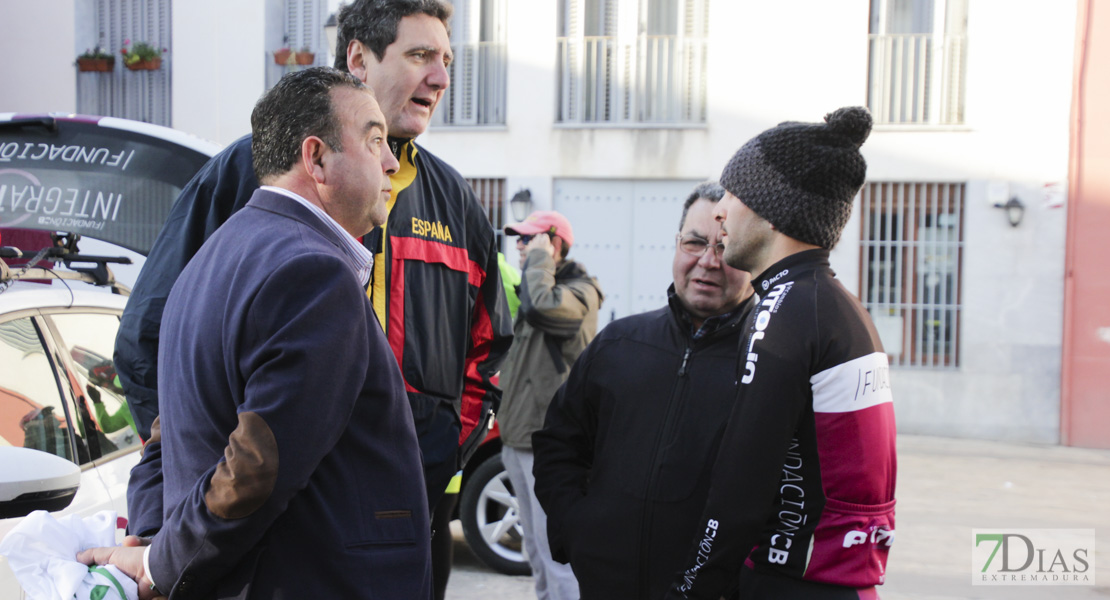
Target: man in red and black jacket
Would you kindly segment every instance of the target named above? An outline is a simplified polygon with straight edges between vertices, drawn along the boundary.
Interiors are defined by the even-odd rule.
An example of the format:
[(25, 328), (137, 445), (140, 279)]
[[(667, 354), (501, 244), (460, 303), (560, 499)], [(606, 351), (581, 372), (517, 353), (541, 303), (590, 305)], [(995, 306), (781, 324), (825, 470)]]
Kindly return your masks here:
[[(429, 504), (433, 509), (453, 476), (485, 435), (487, 423), (500, 401), (501, 391), (490, 382), (512, 341), (511, 321), (499, 274), (494, 229), (465, 180), (455, 170), (412, 141), (427, 128), (431, 115), (449, 83), (446, 68), (452, 58), (447, 29), (451, 7), (439, 0), (361, 0), (346, 6), (339, 15), (336, 67), (350, 72), (371, 87), (389, 124), (390, 145), (401, 165), (391, 179), (388, 222), (363, 238), (364, 244), (375, 253), (375, 265), (368, 294), (404, 377), (423, 457)], [(154, 245), (121, 321), (115, 361), (143, 439), (156, 440), (158, 327), (166, 297), (185, 264), (218, 226), (244, 205), (258, 185), (251, 168), (250, 136), (245, 136), (214, 157), (184, 189)], [(128, 492), (129, 532), (139, 534), (156, 532), (162, 521), (160, 449), (158, 443), (147, 443), (143, 460), (133, 470)]]
[(439, 497), (461, 465), (455, 454), (467, 459), (485, 436), (490, 412), (500, 403), (501, 392), (490, 382), (512, 340), (508, 308), (501, 286), (495, 238), (488, 219), (467, 182), (454, 169), (409, 139), (390, 138), (401, 166), (391, 180), (394, 184), (387, 223), (364, 237), (364, 245), (376, 254), (369, 295), (405, 379), (424, 457), (429, 498)]

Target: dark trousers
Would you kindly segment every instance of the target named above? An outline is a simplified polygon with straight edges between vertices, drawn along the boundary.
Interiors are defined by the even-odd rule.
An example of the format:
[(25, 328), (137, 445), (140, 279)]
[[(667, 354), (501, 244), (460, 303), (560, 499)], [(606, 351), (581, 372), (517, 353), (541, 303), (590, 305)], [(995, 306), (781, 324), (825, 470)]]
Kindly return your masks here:
[(433, 576), (434, 600), (443, 600), (450, 575), (453, 559), (453, 539), (450, 528), (451, 519), (459, 494), (443, 494), (432, 514), (432, 525), (433, 533), (431, 543), (431, 552)]

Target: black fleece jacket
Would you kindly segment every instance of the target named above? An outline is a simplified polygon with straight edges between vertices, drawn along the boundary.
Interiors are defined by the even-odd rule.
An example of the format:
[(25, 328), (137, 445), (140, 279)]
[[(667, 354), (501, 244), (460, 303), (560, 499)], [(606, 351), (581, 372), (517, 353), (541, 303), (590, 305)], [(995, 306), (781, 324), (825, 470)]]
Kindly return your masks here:
[(738, 350), (741, 323), (750, 305), (750, 299), (716, 330), (695, 340), (673, 294), (670, 306), (615, 321), (603, 329), (574, 364), (567, 382), (557, 393), (547, 413), (544, 428), (533, 435), (535, 492), (548, 516), (548, 531), (553, 557), (573, 565), (583, 600), (660, 598), (682, 566), (708, 492), (709, 476), (724, 425), (736, 395)]

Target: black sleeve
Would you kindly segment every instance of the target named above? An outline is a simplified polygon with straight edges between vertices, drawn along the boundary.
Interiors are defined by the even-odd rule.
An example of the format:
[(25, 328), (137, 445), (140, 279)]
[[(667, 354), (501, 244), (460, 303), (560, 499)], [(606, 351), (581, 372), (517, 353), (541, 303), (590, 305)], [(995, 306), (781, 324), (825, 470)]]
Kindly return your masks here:
[(161, 441), (153, 438), (144, 446), (141, 460), (131, 471), (126, 493), (128, 516), (127, 533), (145, 537), (153, 536), (161, 529), (163, 518), (163, 498), (162, 494), (163, 480), (161, 448)]
[(254, 174), (250, 147), (251, 139), (249, 135), (234, 142), (210, 160), (182, 190), (151, 249), (123, 314), (117, 336), (114, 357), (115, 365), (139, 434), (144, 441), (150, 438), (150, 426), (158, 414), (157, 395), (157, 360), (159, 332), (163, 310), (170, 291), (186, 264), (218, 227), (247, 203), (259, 184)]
[(553, 559), (566, 563), (569, 559), (565, 536), (565, 524), (569, 521), (573, 505), (585, 496), (590, 471), (593, 463), (594, 445), (597, 431), (599, 398), (591, 392), (590, 365), (595, 352), (606, 344), (599, 338), (589, 345), (576, 361), (567, 380), (557, 392), (548, 409), (543, 428), (532, 435), (534, 459), (535, 494), (546, 514), (549, 543)]

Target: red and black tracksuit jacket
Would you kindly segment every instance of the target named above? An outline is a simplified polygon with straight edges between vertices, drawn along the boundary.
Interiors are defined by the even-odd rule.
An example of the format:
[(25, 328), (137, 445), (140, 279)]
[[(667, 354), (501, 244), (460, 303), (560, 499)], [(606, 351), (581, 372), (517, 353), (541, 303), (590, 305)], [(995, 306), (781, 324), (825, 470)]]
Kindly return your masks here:
[[(490, 382), (512, 341), (511, 320), (500, 279), (494, 230), (471, 188), (457, 171), (412, 141), (390, 139), (401, 168), (391, 177), (392, 189), (387, 223), (364, 237), (364, 245), (375, 253), (375, 265), (368, 293), (404, 377), (425, 462), (430, 495), (442, 493), (448, 481), (485, 436), (487, 420), (500, 403), (500, 390)], [(437, 490), (439, 475), (447, 476)]]

